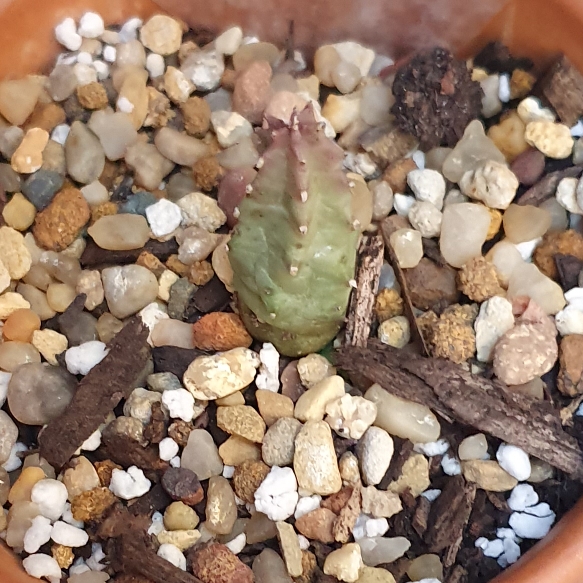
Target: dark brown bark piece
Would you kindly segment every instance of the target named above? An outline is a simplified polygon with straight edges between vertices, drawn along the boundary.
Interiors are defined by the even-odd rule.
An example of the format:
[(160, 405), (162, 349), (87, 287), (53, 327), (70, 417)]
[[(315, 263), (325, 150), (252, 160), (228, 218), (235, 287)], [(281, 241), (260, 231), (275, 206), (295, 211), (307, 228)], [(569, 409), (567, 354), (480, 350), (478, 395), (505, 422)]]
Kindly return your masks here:
[(140, 515), (151, 516), (154, 512), (163, 510), (171, 503), (171, 499), (160, 484), (155, 484), (146, 494), (136, 499), (132, 503), (128, 505), (128, 510), (134, 515)]
[(378, 486), (379, 489), (386, 490), (391, 482), (398, 479), (402, 472), (404, 463), (408, 460), (413, 450), (414, 444), (408, 440), (401, 440), (401, 447), (397, 447), (398, 443), (395, 439), (395, 449), (396, 455), (393, 456), (388, 469), (385, 475)]
[(583, 115), (583, 76), (565, 55), (562, 55), (553, 65), (547, 74), (541, 81), (540, 86), (540, 90), (545, 99), (549, 102), (563, 123), (570, 127), (577, 123), (580, 116)]
[(583, 167), (579, 166), (573, 166), (550, 173), (545, 176), (529, 189), (518, 197), (515, 203), (521, 205), (528, 205), (539, 206), (541, 203), (555, 195), (556, 188), (561, 180), (566, 177), (579, 177), (583, 171)]
[(152, 403), (152, 405), (150, 422), (144, 427), (144, 438), (149, 442), (153, 444), (159, 444), (167, 435), (167, 423), (164, 412), (162, 408), (162, 404), (159, 402)]
[(155, 240), (149, 240), (144, 247), (138, 249), (111, 251), (100, 248), (92, 239), (88, 238), (86, 247), (80, 259), (81, 266), (85, 268), (100, 265), (119, 265), (135, 263), (142, 252), (147, 251), (156, 256), (159, 260), (164, 262), (173, 254), (178, 253), (178, 244), (174, 238), (164, 242), (160, 242)]
[(487, 69), (491, 73), (502, 73), (506, 72), (510, 73), (514, 69), (521, 69), (529, 71), (533, 68), (533, 62), (527, 58), (517, 58), (513, 56), (507, 46), (499, 41), (494, 41), (487, 44), (474, 58), (474, 66)]
[(579, 276), (580, 273), (583, 268), (583, 261), (580, 259), (572, 255), (562, 254), (557, 254), (553, 257), (556, 266), (560, 284), (563, 290), (566, 291), (578, 286)]
[(163, 372), (171, 372), (181, 380), (188, 367), (197, 357), (206, 353), (195, 349), (189, 349), (170, 346), (153, 347), (152, 354), (154, 362), (154, 369), (156, 373)]
[(413, 515), (411, 523), (413, 528), (419, 536), (423, 536), (428, 527), (429, 514), (431, 509), (431, 502), (423, 496), (420, 496), (417, 502), (417, 506)]
[(348, 308), (345, 335), (345, 344), (359, 346), (366, 346), (370, 333), (375, 297), (378, 287), (381, 269), (384, 258), (384, 244), (382, 236), (378, 234), (364, 234), (358, 252), (358, 266), (356, 274), (356, 288), (352, 290)]
[(420, 357), (382, 344), (372, 339), (367, 348), (355, 347), (343, 347), (335, 353), (335, 364), (346, 371), (364, 375), (372, 381), (378, 383), (389, 392), (403, 398), (427, 405), (438, 413), (515, 445), (571, 475), (574, 479), (583, 480), (583, 452), (577, 441), (562, 429), (559, 417), (548, 403), (537, 401), (505, 390), (505, 385), (499, 381), (475, 376), (453, 363), (441, 359)]
[(116, 542), (116, 550), (112, 565), (116, 571), (121, 571), (125, 573), (134, 573), (149, 578), (155, 583), (202, 583), (198, 578), (182, 570), (163, 558), (157, 555), (149, 535), (144, 532), (137, 532), (129, 534), (123, 534)]
[(136, 532), (145, 531), (150, 527), (150, 518), (144, 514), (132, 514), (120, 502), (112, 507), (100, 521), (94, 536), (98, 538), (104, 540), (120, 536), (125, 533), (131, 534)]
[(446, 583), (467, 583), (468, 579), (467, 578), (468, 574), (466, 570), (460, 565), (456, 565), (452, 570), (446, 580)]
[(386, 253), (390, 264), (393, 268), (397, 280), (401, 288), (401, 292), (404, 302), (404, 312), (410, 323), (413, 337), (418, 345), (422, 354), (428, 355), (429, 351), (422, 333), (417, 323), (407, 282), (403, 271), (399, 264), (395, 253), (390, 242), (390, 234), (385, 227), (385, 220), (381, 224), (381, 231), (385, 244)]
[(174, 468), (170, 467), (164, 474), (161, 482), (162, 486), (169, 496), (174, 500), (181, 501), (188, 505), (195, 505), (202, 501), (204, 497), (204, 492), (196, 474), (192, 471), (186, 468)]
[(129, 321), (113, 340), (108, 355), (87, 374), (79, 384), (73, 399), (63, 414), (48, 424), (39, 437), (41, 455), (55, 468), (60, 468), (68, 461), (87, 438), (105, 421), (107, 416), (123, 398), (128, 398), (150, 357), (150, 348), (147, 343), (148, 329), (137, 316)]
[(184, 318), (187, 322), (192, 320), (192, 315), (197, 311), (204, 314), (216, 311), (222, 311), (230, 303), (231, 295), (219, 278), (215, 275), (208, 283), (198, 289), (193, 295), (191, 303), (185, 312)]
[(159, 459), (158, 446), (145, 446), (130, 436), (111, 431), (106, 427), (102, 435), (102, 445), (99, 453), (109, 459), (125, 468), (132, 466), (136, 466), (143, 470), (150, 470), (157, 471), (166, 469), (169, 463)]

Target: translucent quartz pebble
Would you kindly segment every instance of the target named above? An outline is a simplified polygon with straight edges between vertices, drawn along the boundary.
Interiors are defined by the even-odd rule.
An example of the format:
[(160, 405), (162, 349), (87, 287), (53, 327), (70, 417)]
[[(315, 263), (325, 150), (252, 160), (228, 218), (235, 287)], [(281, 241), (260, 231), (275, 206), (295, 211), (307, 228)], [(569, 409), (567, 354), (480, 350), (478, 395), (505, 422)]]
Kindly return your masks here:
[(38, 350), (31, 344), (25, 342), (15, 341), (7, 341), (0, 344), (0, 369), (9, 372), (13, 372), (20, 366), (26, 363), (40, 363), (41, 359)]
[(20, 283), (17, 287), (17, 293), (21, 294), (24, 299), (29, 302), (31, 308), (39, 317), (42, 321), (52, 318), (56, 313), (48, 304), (45, 293), (28, 284)]
[(22, 366), (13, 374), (8, 387), (7, 401), (11, 412), (17, 420), (28, 425), (44, 425), (60, 415), (70, 402), (77, 384), (76, 379), (64, 369), (38, 363), (30, 363)]
[(440, 434), (440, 424), (435, 416), (428, 407), (401, 399), (388, 393), (377, 384), (373, 384), (363, 396), (377, 405), (377, 415), (374, 425), (380, 427), (392, 435), (411, 440), (415, 443), (425, 443), (437, 441)]
[(255, 583), (294, 583), (288, 572), (284, 562), (278, 553), (268, 548), (264, 550), (254, 559), (252, 568), (255, 579)]
[(9, 415), (5, 412), (0, 410), (0, 464), (4, 464), (9, 459), (11, 451), (18, 437), (18, 429), (16, 425)]
[(494, 245), (490, 251), (486, 255), (487, 260), (494, 264), (501, 285), (507, 288), (511, 275), (518, 266), (524, 262), (516, 246), (508, 241), (503, 240)]
[(259, 155), (250, 137), (244, 137), (236, 144), (222, 151), (216, 156), (217, 160), (221, 166), (229, 170), (241, 168), (253, 167), (259, 161)]
[(13, 125), (22, 125), (33, 111), (37, 102), (42, 87), (32, 75), (18, 80), (6, 80), (0, 83), (0, 114)]
[(158, 293), (158, 282), (154, 274), (146, 268), (139, 265), (127, 265), (107, 268), (103, 270), (102, 277), (105, 296), (110, 311), (116, 318), (124, 318), (137, 312), (149, 304), (155, 301)]
[(23, 548), (24, 537), (27, 531), (30, 527), (32, 523), (32, 519), (40, 514), (40, 509), (38, 505), (32, 502), (26, 501), (20, 501), (11, 506), (7, 517), (8, 525), (5, 542), (9, 546), (18, 552)]
[(463, 136), (447, 157), (443, 163), (443, 174), (448, 180), (458, 183), (465, 172), (476, 169), (481, 162), (489, 160), (504, 163), (506, 162), (504, 155), (496, 147), (491, 139), (486, 136), (482, 123), (478, 120), (473, 120), (466, 128)]
[(138, 134), (129, 115), (123, 112), (113, 112), (110, 107), (103, 110), (95, 111), (92, 115), (88, 123), (88, 127), (97, 135), (107, 158), (112, 161), (121, 159), (125, 154), (128, 147), (136, 142), (138, 138)]
[(442, 147), (436, 147), (431, 150), (425, 154), (425, 168), (436, 170), (442, 173), (443, 166), (445, 161), (452, 152), (452, 148)]
[(50, 284), (47, 290), (47, 301), (50, 307), (58, 313), (63, 313), (76, 297), (76, 291), (74, 287), (67, 284), (54, 282)]
[(485, 459), (488, 453), (488, 443), (485, 435), (481, 433), (466, 437), (460, 444), (458, 450), (458, 455), (461, 461)]
[(417, 557), (410, 563), (407, 572), (408, 575), (412, 581), (419, 581), (425, 579), (432, 579), (440, 581), (443, 581), (443, 567), (439, 556), (434, 554), (426, 554)]
[(117, 214), (102, 217), (96, 221), (93, 225), (88, 228), (88, 233), (99, 247), (109, 250), (124, 250), (137, 249), (143, 247), (150, 237), (150, 228), (144, 216), (133, 214)]
[(105, 161), (105, 153), (97, 136), (81, 122), (76, 121), (71, 125), (71, 130), (65, 143), (65, 151), (67, 170), (70, 175), (74, 180), (83, 184), (88, 184), (98, 179), (104, 169)]
[(217, 447), (210, 433), (203, 429), (194, 429), (189, 435), (187, 444), (182, 453), (181, 458), (181, 467), (189, 469), (196, 473), (197, 477), (202, 481), (221, 474), (223, 470), (223, 463), (219, 455)]
[(551, 216), (551, 226), (549, 227), (549, 231), (562, 231), (567, 230), (569, 223), (568, 215), (566, 209), (553, 197), (540, 204), (539, 208), (547, 210)]
[(391, 89), (383, 83), (370, 82), (365, 85), (362, 91), (362, 100), (360, 104), (360, 116), (364, 122), (371, 126), (376, 126), (387, 122), (390, 116), (389, 111), (394, 102), (394, 98)]
[(57, 102), (63, 101), (72, 95), (78, 83), (73, 67), (71, 65), (61, 64), (56, 66), (48, 77), (47, 90), (52, 99)]
[(440, 240), (440, 250), (445, 260), (452, 266), (458, 268), (462, 267), (468, 260), (481, 255), (481, 248), (487, 237), (491, 221), (491, 216), (486, 206), (470, 203), (462, 203), (445, 206), (443, 213)]
[(191, 166), (199, 159), (205, 156), (209, 153), (209, 146), (201, 140), (181, 133), (169, 127), (163, 127), (157, 132), (154, 142), (160, 153), (166, 158), (177, 164), (185, 166)]
[(547, 210), (529, 205), (521, 205), (511, 204), (505, 212), (503, 218), (504, 231), (509, 240), (513, 243), (519, 243), (535, 239), (545, 234), (551, 225), (551, 215)]
[(260, 42), (256, 43), (251, 43), (240, 46), (233, 56), (233, 64), (236, 71), (241, 71), (247, 68), (252, 62), (261, 60), (266, 61), (273, 65), (279, 60), (279, 49), (273, 44), (265, 42)]
[(507, 296), (509, 300), (523, 296), (529, 297), (533, 300), (543, 309), (546, 314), (552, 315), (558, 312), (565, 306), (566, 302), (561, 287), (555, 282), (543, 274), (534, 264), (526, 263), (522, 263), (517, 265), (512, 274), (509, 281)]
[(365, 565), (372, 567), (385, 563), (391, 563), (404, 555), (406, 551), (410, 548), (411, 544), (405, 537), (372, 537), (360, 539), (358, 543), (361, 549), (362, 558)]
[(177, 234), (176, 239), (180, 245), (178, 255), (179, 260), (183, 263), (190, 265), (196, 262), (206, 259), (214, 250), (222, 239), (222, 236), (210, 233), (200, 227), (192, 226)]
[(155, 326), (151, 334), (151, 342), (154, 347), (161, 346), (174, 346), (182, 348), (194, 348), (192, 328), (192, 324), (186, 323), (179, 320), (171, 319), (161, 319)]
[(68, 256), (62, 253), (58, 253), (51, 251), (45, 251), (40, 257), (39, 264), (45, 268), (49, 275), (62, 282), (75, 287), (78, 278), (81, 272), (81, 268), (78, 260), (73, 257)]

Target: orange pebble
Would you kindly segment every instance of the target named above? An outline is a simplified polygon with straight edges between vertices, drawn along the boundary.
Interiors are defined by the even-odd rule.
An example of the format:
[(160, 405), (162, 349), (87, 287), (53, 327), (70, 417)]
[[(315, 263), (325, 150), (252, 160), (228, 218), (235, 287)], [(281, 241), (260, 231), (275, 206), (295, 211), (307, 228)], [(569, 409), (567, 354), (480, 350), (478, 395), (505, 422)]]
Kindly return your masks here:
[(32, 338), (33, 332), (40, 329), (41, 322), (39, 317), (33, 310), (24, 308), (13, 311), (4, 323), (3, 332), (5, 339), (9, 340), (25, 342), (30, 342)]

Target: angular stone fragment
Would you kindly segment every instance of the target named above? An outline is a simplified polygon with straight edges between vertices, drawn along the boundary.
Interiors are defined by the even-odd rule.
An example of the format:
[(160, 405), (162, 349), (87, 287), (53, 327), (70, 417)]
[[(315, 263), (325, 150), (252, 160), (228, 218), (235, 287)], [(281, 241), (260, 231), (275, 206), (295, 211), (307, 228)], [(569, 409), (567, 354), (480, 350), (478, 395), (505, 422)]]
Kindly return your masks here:
[(283, 557), (285, 561), (288, 572), (292, 577), (297, 577), (301, 576), (303, 571), (302, 560), (302, 554), (299, 543), (298, 537), (292, 525), (285, 522), (280, 521), (276, 522), (277, 534), (282, 552)]
[(226, 432), (247, 439), (252, 442), (261, 443), (266, 429), (265, 422), (253, 407), (241, 405), (226, 407), (219, 407), (217, 410), (217, 425)]
[(469, 481), (476, 482), (479, 487), (487, 491), (500, 492), (505, 492), (513, 489), (518, 484), (517, 480), (501, 468), (499, 464), (495, 461), (487, 460), (471, 460), (462, 462), (462, 471), (465, 478)]

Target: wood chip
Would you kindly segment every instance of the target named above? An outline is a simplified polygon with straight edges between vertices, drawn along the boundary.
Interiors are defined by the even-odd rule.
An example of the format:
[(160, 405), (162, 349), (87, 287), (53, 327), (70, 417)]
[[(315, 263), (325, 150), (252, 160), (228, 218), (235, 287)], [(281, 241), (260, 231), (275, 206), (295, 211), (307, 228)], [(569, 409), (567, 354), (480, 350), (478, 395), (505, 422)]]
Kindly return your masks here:
[(429, 514), (431, 509), (431, 502), (422, 495), (418, 499), (416, 508), (411, 521), (412, 526), (419, 536), (423, 536), (428, 527)]
[(342, 346), (335, 354), (335, 364), (340, 368), (349, 372), (363, 375), (396, 396), (429, 406), (436, 412), (452, 418), (461, 423), (492, 435), (514, 445), (571, 475), (574, 479), (583, 480), (583, 452), (577, 441), (562, 429), (559, 417), (549, 404), (507, 391), (504, 383), (472, 375), (460, 366), (446, 360), (422, 357), (386, 346), (375, 340), (370, 340), (367, 348)]
[(165, 261), (172, 255), (178, 253), (178, 244), (174, 238), (164, 242), (160, 242), (152, 239), (148, 241), (144, 247), (131, 250), (124, 250), (112, 251), (100, 248), (92, 239), (88, 238), (86, 247), (80, 259), (80, 262), (83, 268), (88, 268), (101, 265), (121, 265), (135, 263), (142, 252), (146, 251), (157, 257), (161, 261)]
[(352, 291), (348, 308), (345, 335), (345, 344), (359, 346), (366, 346), (370, 333), (374, 304), (379, 282), (381, 270), (384, 258), (384, 244), (382, 236), (377, 234), (365, 234), (362, 238), (358, 253), (358, 266), (356, 276), (356, 286)]
[(206, 353), (195, 349), (190, 349), (171, 346), (162, 346), (153, 348), (152, 353), (154, 364), (154, 370), (156, 373), (165, 372), (173, 373), (181, 380), (189, 365), (198, 357)]
[(125, 468), (132, 466), (136, 466), (143, 470), (164, 470), (169, 467), (168, 462), (164, 461), (159, 458), (159, 450), (157, 446), (153, 445), (145, 446), (128, 435), (121, 434), (111, 431), (106, 427), (102, 435), (102, 445), (99, 452), (105, 459), (109, 459)]
[(538, 206), (545, 201), (555, 195), (556, 188), (561, 180), (566, 177), (579, 177), (583, 171), (583, 166), (573, 166), (549, 173), (545, 176), (529, 189), (518, 197), (515, 203), (521, 205), (529, 205)]
[(113, 340), (108, 355), (87, 374), (79, 384), (71, 402), (62, 415), (48, 424), (39, 436), (40, 450), (42, 456), (55, 468), (60, 468), (69, 460), (88, 437), (96, 431), (122, 399), (129, 397), (150, 357), (150, 349), (147, 343), (148, 329), (139, 318), (135, 317), (129, 321)]

